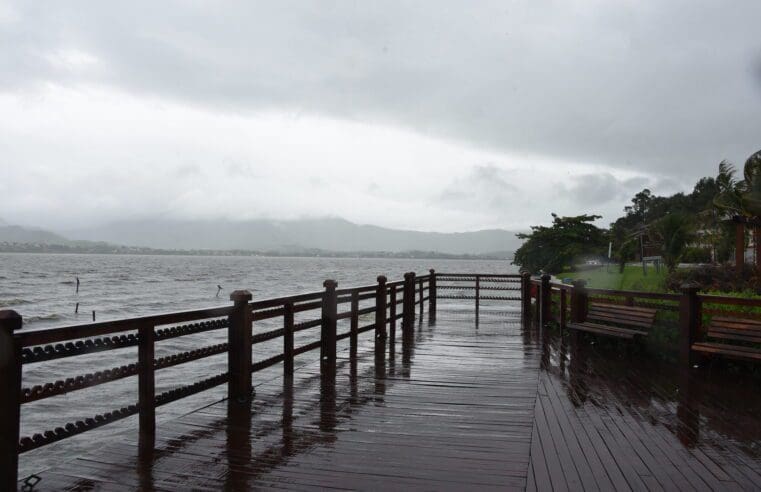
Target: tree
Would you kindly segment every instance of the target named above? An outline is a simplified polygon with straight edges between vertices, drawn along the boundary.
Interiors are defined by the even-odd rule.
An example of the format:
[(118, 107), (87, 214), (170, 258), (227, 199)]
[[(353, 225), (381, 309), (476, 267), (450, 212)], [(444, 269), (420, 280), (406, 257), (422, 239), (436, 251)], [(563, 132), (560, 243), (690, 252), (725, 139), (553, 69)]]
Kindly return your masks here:
[(654, 222), (652, 229), (654, 233), (658, 235), (662, 243), (661, 252), (664, 262), (671, 273), (675, 270), (688, 243), (692, 240), (694, 236), (692, 224), (684, 215), (675, 213), (666, 215)]
[(572, 266), (575, 261), (584, 255), (604, 255), (607, 245), (607, 233), (591, 223), (602, 217), (595, 215), (583, 215), (571, 217), (559, 217), (553, 213), (553, 222), (551, 227), (541, 226), (531, 226), (532, 232), (528, 234), (521, 233), (516, 235), (525, 241), (515, 253), (513, 264), (519, 265), (531, 272), (542, 270), (548, 273), (558, 273), (568, 266)]

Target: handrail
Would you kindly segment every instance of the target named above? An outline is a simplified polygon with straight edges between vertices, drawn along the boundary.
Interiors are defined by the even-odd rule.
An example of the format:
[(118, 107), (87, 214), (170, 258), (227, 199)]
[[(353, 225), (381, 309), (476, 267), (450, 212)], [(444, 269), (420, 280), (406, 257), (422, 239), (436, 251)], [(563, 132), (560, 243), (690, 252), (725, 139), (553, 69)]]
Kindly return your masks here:
[[(21, 330), (22, 318), (12, 310), (0, 311), (0, 349), (10, 348), (11, 358), (0, 361), (0, 380), (4, 393), (0, 395), (0, 425), (5, 425), (0, 434), (0, 455), (10, 456), (11, 461), (0, 461), (0, 490), (16, 482), (17, 455), (139, 413), (140, 438), (153, 442), (155, 434), (155, 408), (226, 383), (230, 401), (242, 401), (250, 398), (252, 373), (282, 362), (284, 375), (293, 370), (293, 357), (317, 349), (335, 363), (335, 343), (349, 337), (351, 353), (356, 354), (357, 334), (375, 330), (376, 341), (385, 341), (387, 324), (393, 337), (396, 325), (401, 319), (403, 336), (412, 336), (417, 307), (421, 318), (427, 301), (430, 320), (435, 322), (438, 274), (431, 270), (429, 274), (418, 276), (408, 272), (403, 280), (388, 281), (380, 276), (377, 284), (338, 289), (333, 281), (325, 281), (325, 290), (252, 301), (248, 291), (235, 291), (231, 296), (233, 305), (158, 314), (108, 321), (41, 329)], [(134, 404), (31, 436), (19, 437), (21, 407), (27, 403), (111, 382), (131, 376), (138, 376), (138, 402)], [(138, 361), (29, 387), (22, 387), (21, 370), (23, 365), (134, 346), (138, 346)], [(155, 394), (154, 371), (225, 353), (229, 353), (229, 366), (226, 372), (159, 394)], [(173, 338), (221, 329), (227, 329), (229, 341), (159, 357), (154, 357), (155, 344)], [(251, 362), (251, 345), (283, 338), (283, 352), (263, 360)], [(294, 348), (293, 333), (318, 327), (322, 327), (320, 339)], [(263, 320), (283, 317), (283, 327), (252, 335), (252, 325)], [(294, 313), (323, 310), (317, 319), (294, 322)], [(336, 334), (336, 321), (350, 318), (351, 331)], [(375, 322), (359, 327), (359, 317), (375, 312)], [(350, 310), (338, 312), (337, 306), (350, 302)], [(483, 274), (484, 279), (508, 278), (502, 275)], [(373, 305), (359, 307), (359, 302), (371, 300)], [(469, 275), (455, 275), (462, 280)]]

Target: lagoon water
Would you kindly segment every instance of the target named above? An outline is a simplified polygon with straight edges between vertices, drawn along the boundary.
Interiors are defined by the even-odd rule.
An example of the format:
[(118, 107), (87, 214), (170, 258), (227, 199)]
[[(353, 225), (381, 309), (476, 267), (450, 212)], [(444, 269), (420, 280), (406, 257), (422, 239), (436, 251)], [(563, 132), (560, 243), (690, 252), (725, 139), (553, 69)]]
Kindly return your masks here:
[[(422, 274), (433, 268), (440, 272), (516, 273), (518, 269), (508, 261), (332, 258), (283, 258), (261, 257), (6, 254), (0, 254), (0, 309), (14, 309), (24, 316), (24, 328), (41, 328), (91, 322), (93, 310), (99, 321), (188, 309), (229, 305), (229, 293), (237, 289), (248, 289), (259, 299), (321, 290), (323, 281), (328, 278), (337, 279), (339, 288), (372, 284), (381, 273), (391, 280), (401, 279), (404, 272), (413, 271)], [(22, 409), (22, 437), (137, 402), (137, 382), (135, 376), (111, 383), (24, 405)], [(24, 387), (136, 362), (135, 347), (30, 365), (24, 368)], [(137, 428), (136, 416), (21, 455), (20, 472), (22, 476), (98, 446), (108, 436)], [(222, 354), (157, 372), (155, 391), (159, 393), (226, 371), (226, 356)], [(227, 341), (225, 329), (211, 332), (168, 340), (157, 345), (157, 357)], [(222, 386), (160, 408), (158, 414), (159, 422), (224, 397), (227, 390)], [(280, 353), (280, 341), (274, 340), (254, 347), (256, 360)], [(255, 332), (278, 328), (283, 321), (275, 319), (255, 324)], [(296, 343), (316, 340), (313, 329), (297, 333)], [(255, 375), (259, 377), (277, 377), (277, 370)], [(80, 278), (80, 290), (76, 294), (76, 277)], [(306, 319), (314, 318), (314, 313), (305, 313)], [(73, 313), (79, 302), (79, 314)], [(218, 284), (222, 290), (217, 297)]]

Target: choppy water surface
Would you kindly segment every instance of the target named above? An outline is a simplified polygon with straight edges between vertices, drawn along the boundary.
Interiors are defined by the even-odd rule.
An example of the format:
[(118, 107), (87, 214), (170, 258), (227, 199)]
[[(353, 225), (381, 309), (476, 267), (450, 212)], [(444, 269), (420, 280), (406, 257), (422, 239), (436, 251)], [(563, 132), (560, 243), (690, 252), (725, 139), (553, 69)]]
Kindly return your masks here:
[[(384, 273), (391, 280), (400, 279), (406, 270), (425, 274), (430, 267), (442, 272), (512, 273), (518, 270), (506, 261), (231, 257), (13, 254), (0, 254), (0, 309), (14, 309), (24, 316), (25, 328), (59, 326), (90, 322), (94, 310), (98, 321), (204, 307), (230, 305), (229, 293), (237, 289), (249, 289), (256, 299), (321, 290), (323, 279), (336, 278), (340, 288), (374, 283), (377, 276)], [(29, 435), (137, 402), (136, 377), (110, 383), (22, 406), (22, 435)], [(29, 365), (24, 368), (24, 387), (136, 362), (136, 348), (126, 349)], [(138, 425), (133, 417), (22, 455), (20, 474), (29, 473), (96, 446), (109, 436)], [(223, 354), (157, 372), (156, 393), (225, 371), (227, 357)], [(201, 334), (168, 340), (157, 345), (156, 357), (223, 342), (227, 335), (224, 329)], [(159, 409), (159, 421), (222, 398), (226, 392), (223, 386)], [(255, 359), (280, 353), (280, 341), (254, 346)], [(279, 327), (281, 319), (257, 323), (255, 332)], [(314, 330), (307, 330), (298, 334), (296, 342), (316, 339)], [(271, 371), (256, 377), (272, 377), (277, 372)], [(76, 294), (76, 277), (80, 278), (80, 290)], [(224, 288), (217, 297), (217, 284)], [(79, 302), (79, 314), (74, 312)]]

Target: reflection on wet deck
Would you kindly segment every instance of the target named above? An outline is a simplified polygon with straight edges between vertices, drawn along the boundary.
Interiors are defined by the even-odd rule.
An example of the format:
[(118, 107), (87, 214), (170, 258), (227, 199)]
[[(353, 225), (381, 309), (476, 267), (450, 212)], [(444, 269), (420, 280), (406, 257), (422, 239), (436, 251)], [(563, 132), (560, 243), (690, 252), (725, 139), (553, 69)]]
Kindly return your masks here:
[(699, 372), (697, 377), (680, 377), (673, 367), (654, 362), (612, 343), (581, 343), (573, 347), (559, 338), (521, 327), (518, 314), (483, 311), (476, 331), (472, 310), (466, 315), (440, 306), (437, 325), (420, 324), (413, 340), (398, 340), (384, 350), (375, 351), (371, 340), (365, 340), (356, 359), (350, 361), (348, 349), (340, 352), (336, 373), (320, 376), (318, 362), (300, 367), (292, 380), (283, 381), (277, 368), (257, 375), (256, 399), (249, 407), (219, 402), (159, 426), (155, 450), (141, 450), (140, 442), (128, 433), (121, 442), (111, 442), (92, 455), (78, 458), (44, 473), (35, 490), (80, 488), (181, 490), (277, 488), (410, 489), (620, 489), (751, 489), (761, 482), (759, 397), (752, 394), (753, 383), (721, 370)]

